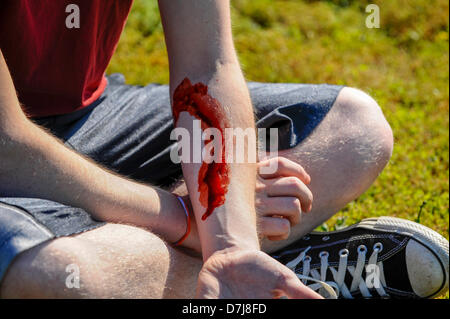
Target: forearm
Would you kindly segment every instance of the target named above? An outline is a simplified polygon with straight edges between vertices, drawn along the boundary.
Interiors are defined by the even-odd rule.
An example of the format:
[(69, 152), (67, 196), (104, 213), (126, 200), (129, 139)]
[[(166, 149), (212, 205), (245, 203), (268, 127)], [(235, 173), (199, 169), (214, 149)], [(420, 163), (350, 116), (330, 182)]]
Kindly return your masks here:
[[(185, 178), (196, 217), (204, 259), (206, 259), (216, 251), (230, 248), (259, 249), (258, 239), (256, 233), (256, 226), (254, 200), (254, 194), (256, 175), (256, 167), (246, 155), (243, 163), (236, 163), (237, 158), (230, 162), (225, 164), (229, 183), (226, 186), (224, 197), (225, 201), (219, 207), (215, 207), (211, 214), (206, 217), (205, 213), (210, 208), (201, 203), (199, 188), (199, 172), (205, 164), (192, 162), (182, 164)], [(250, 99), (242, 76), (238, 68), (233, 66), (228, 69), (224, 67), (218, 70), (208, 79), (203, 79), (202, 83), (208, 86), (208, 93), (223, 107), (214, 116), (225, 117), (228, 129), (238, 128), (254, 130), (254, 122)], [(193, 123), (196, 118), (185, 113), (177, 120), (177, 126), (188, 129), (190, 135), (194, 140)], [(255, 148), (256, 143), (250, 136), (245, 145), (243, 150), (238, 150), (248, 155), (248, 148)], [(211, 184), (207, 187), (218, 187)], [(194, 145), (193, 140), (189, 145)], [(212, 173), (222, 175), (224, 173)], [(234, 143), (230, 146), (235, 147)]]
[[(194, 140), (193, 122), (197, 117), (183, 109), (182, 103), (177, 106), (174, 95), (177, 87), (186, 79), (193, 85), (207, 86), (207, 97), (214, 105), (208, 111), (208, 105), (203, 111), (199, 110), (198, 105), (192, 105), (191, 113), (206, 111), (210, 114), (196, 114), (201, 117), (210, 117), (210, 123), (202, 122), (203, 128), (209, 127), (223, 130), (227, 127), (231, 128), (254, 129), (253, 111), (248, 91), (236, 55), (232, 39), (229, 2), (225, 0), (198, 1), (194, 0), (159, 0), (169, 58), (171, 94), (176, 127), (186, 128)], [(259, 245), (256, 230), (256, 221), (254, 203), (254, 195), (256, 175), (256, 163), (226, 163), (226, 166), (216, 167), (218, 173), (211, 169), (211, 179), (220, 178), (227, 172), (228, 179), (223, 200), (210, 199), (215, 194), (205, 194), (205, 187), (209, 190), (215, 186), (202, 186), (199, 177), (200, 169), (203, 177), (206, 167), (204, 163), (183, 162), (182, 167), (194, 211), (202, 247), (203, 258), (207, 259), (215, 251), (236, 247), (247, 249), (258, 249)], [(256, 141), (249, 139), (244, 152), (256, 147)], [(207, 201), (220, 203), (211, 211), (211, 205), (204, 207)], [(183, 91), (178, 91), (181, 96), (175, 97), (183, 101)], [(202, 221), (205, 212), (209, 217)]]
[(14, 196), (42, 198), (85, 209), (97, 219), (112, 222), (126, 223), (148, 228), (165, 237), (169, 241), (176, 241), (184, 233), (186, 225), (184, 213), (180, 204), (172, 194), (128, 180), (109, 171), (65, 146), (54, 137), (27, 119), (20, 107), (6, 64), (0, 50), (0, 196)]
[[(147, 228), (161, 235), (169, 236), (174, 242), (183, 232), (185, 227), (184, 216), (180, 214), (180, 206), (175, 197), (170, 193), (132, 181), (108, 171), (92, 161), (69, 149), (58, 140), (30, 122), (23, 124), (10, 134), (1, 136), (0, 140), (2, 145), (0, 152), (0, 195), (6, 196), (42, 198), (85, 209), (96, 219), (110, 222), (127, 223)], [(166, 228), (170, 225), (171, 229)]]

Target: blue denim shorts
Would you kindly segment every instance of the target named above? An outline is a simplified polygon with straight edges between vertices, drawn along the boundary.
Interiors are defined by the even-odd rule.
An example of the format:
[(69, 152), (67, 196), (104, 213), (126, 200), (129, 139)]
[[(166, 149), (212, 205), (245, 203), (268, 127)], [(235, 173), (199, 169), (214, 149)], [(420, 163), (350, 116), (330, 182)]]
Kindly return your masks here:
[[(139, 181), (166, 188), (181, 178), (181, 166), (172, 162), (170, 158), (170, 150), (174, 142), (169, 139), (173, 126), (168, 85), (151, 84), (144, 87), (126, 85), (122, 75), (115, 74), (108, 77), (108, 85), (102, 96), (90, 106), (76, 112), (65, 115), (34, 119), (37, 124), (45, 127), (58, 137), (64, 141), (65, 145), (118, 173)], [(77, 207), (70, 207), (51, 201), (40, 199), (5, 197), (0, 196), (0, 281), (15, 257), (22, 252), (53, 238), (76, 234), (99, 227), (105, 223), (93, 219), (89, 213)], [(284, 84), (252, 83), (248, 84), (255, 111), (258, 127), (268, 128), (275, 127), (279, 129), (279, 149), (285, 149), (294, 147), (307, 137), (317, 126), (330, 110), (343, 86), (332, 85)]]

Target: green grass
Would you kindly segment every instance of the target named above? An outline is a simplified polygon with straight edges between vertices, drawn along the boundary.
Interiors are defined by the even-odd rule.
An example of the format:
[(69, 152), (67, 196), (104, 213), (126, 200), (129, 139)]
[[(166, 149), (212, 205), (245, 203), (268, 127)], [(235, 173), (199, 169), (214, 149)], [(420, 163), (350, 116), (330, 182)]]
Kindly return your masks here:
[[(359, 88), (369, 93), (378, 101), (393, 129), (395, 137), (395, 148), (391, 162), (371, 188), (319, 229), (332, 230), (339, 226), (348, 225), (367, 217), (387, 215), (400, 217), (419, 222), (434, 229), (448, 239), (449, 235), (449, 36), (448, 0), (442, 0), (379, 0), (363, 1), (341, 0), (318, 1), (280, 0), (233, 0), (233, 28), (236, 47), (247, 80), (271, 82), (336, 83)], [(120, 72), (125, 75), (129, 84), (142, 84), (153, 82), (168, 83), (169, 78), (167, 57), (157, 4), (156, 0), (136, 0), (131, 15), (107, 73)], [(381, 29), (369, 29), (365, 27), (365, 6), (369, 3), (376, 3), (380, 7)]]

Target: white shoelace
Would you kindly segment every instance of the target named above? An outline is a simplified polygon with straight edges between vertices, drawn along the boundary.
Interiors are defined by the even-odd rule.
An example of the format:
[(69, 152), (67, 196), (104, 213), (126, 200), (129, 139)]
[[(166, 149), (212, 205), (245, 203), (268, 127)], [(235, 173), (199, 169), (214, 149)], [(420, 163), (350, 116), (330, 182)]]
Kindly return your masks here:
[[(386, 284), (383, 269), (383, 262), (377, 262), (379, 252), (381, 252), (383, 247), (381, 243), (376, 243), (373, 248), (373, 251), (366, 266), (366, 278), (368, 273), (371, 275), (370, 281), (362, 279), (362, 274), (364, 269), (366, 257), (367, 247), (361, 244), (357, 249), (358, 255), (356, 266), (347, 265), (349, 252), (346, 248), (339, 251), (339, 264), (337, 269), (329, 265), (328, 260), (329, 253), (325, 251), (320, 252), (319, 256), (321, 260), (320, 274), (317, 269), (310, 269), (311, 257), (306, 255), (311, 246), (301, 252), (299, 256), (286, 264), (287, 267), (294, 271), (298, 264), (303, 263), (303, 269), (302, 274), (297, 274), (298, 278), (305, 284), (309, 281), (315, 282), (307, 286), (317, 292), (326, 298), (335, 299), (341, 294), (344, 298), (353, 299), (351, 293), (359, 289), (364, 298), (368, 298), (373, 297), (369, 291), (369, 287), (374, 288), (381, 297), (389, 297), (384, 288)], [(353, 278), (350, 288), (344, 283), (346, 271), (350, 273)], [(327, 269), (330, 269), (334, 281), (326, 281)]]

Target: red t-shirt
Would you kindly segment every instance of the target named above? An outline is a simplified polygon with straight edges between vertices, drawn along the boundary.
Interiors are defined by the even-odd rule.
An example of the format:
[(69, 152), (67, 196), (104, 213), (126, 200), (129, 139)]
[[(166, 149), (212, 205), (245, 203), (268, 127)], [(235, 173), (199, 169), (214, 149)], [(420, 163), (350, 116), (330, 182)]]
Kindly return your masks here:
[(99, 97), (106, 86), (105, 71), (116, 47), (131, 7), (133, 0), (0, 0), (0, 46), (13, 79), (20, 101), (23, 105), (24, 110), (30, 117), (39, 117), (69, 113), (87, 106)]

